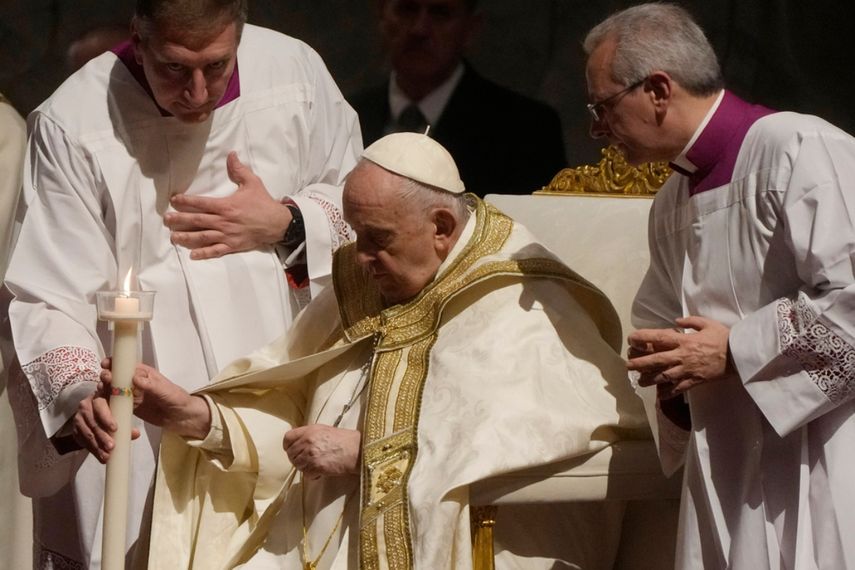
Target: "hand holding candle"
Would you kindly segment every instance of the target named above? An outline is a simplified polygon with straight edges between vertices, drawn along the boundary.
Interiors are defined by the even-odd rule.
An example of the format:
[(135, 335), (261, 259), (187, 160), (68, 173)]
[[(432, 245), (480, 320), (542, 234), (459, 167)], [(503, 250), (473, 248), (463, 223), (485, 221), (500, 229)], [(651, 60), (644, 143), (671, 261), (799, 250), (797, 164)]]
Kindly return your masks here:
[[(116, 426), (109, 403), (112, 380), (111, 367), (111, 358), (106, 358), (101, 362), (102, 370), (100, 376), (102, 384), (94, 393), (80, 402), (73, 421), (73, 436), (79, 446), (86, 449), (102, 463), (107, 463), (114, 446), (114, 441)], [(138, 438), (140, 434), (139, 429), (131, 428), (131, 440)]]

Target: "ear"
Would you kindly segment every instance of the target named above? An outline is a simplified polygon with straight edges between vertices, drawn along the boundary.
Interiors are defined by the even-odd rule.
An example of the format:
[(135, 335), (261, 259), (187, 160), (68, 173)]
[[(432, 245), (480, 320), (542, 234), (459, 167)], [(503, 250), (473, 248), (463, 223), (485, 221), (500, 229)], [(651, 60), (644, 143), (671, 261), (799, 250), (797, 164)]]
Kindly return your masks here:
[(669, 74), (663, 71), (654, 71), (648, 77), (645, 88), (658, 111), (663, 111), (667, 109), (673, 95), (673, 90), (674, 84)]
[(435, 208), (431, 214), (431, 220), (435, 228), (434, 239), (435, 249), (440, 257), (444, 260), (450, 252), (457, 240), (459, 223), (453, 212), (447, 208)]

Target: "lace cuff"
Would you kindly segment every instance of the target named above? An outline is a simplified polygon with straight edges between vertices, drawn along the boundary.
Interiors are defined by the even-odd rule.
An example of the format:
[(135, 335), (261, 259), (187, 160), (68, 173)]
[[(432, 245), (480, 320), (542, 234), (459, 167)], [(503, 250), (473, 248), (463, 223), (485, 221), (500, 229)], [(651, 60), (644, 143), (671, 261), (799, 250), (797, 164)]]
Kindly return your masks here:
[[(100, 374), (100, 360), (97, 354), (89, 348), (77, 346), (63, 346), (49, 350), (33, 360), (21, 366), (22, 379), (18, 384), (16, 398), (28, 403), (16, 414), (16, 421), (25, 434), (29, 432), (38, 423), (48, 438), (58, 431), (76, 411), (79, 401), (87, 397), (97, 386)], [(30, 392), (30, 397), (26, 397), (25, 392)]]
[(98, 382), (101, 370), (98, 355), (88, 348), (76, 346), (63, 346), (47, 351), (37, 358), (21, 366), (35, 397), (40, 412), (51, 406), (63, 390), (70, 386), (83, 382)]
[(342, 210), (331, 202), (318, 195), (314, 194), (309, 197), (321, 207), (328, 219), (329, 224), (332, 249), (334, 251), (344, 244), (354, 240), (355, 235), (349, 225), (344, 221)]
[(61, 570), (84, 570), (85, 566), (82, 562), (79, 562), (47, 548), (38, 543), (34, 544), (34, 553), (35, 557), (34, 564), (34, 568), (42, 569)]
[(813, 382), (833, 404), (838, 404), (851, 398), (855, 389), (855, 348), (818, 319), (818, 315), (804, 296), (800, 295), (796, 301), (785, 299), (778, 300), (776, 308), (779, 340), (782, 353), (799, 363)]

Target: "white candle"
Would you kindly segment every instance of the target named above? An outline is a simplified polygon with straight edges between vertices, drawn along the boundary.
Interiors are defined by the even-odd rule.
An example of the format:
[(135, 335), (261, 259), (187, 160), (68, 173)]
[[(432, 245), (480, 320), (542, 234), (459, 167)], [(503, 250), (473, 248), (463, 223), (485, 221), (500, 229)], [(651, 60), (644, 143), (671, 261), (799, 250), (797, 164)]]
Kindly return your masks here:
[(102, 561), (101, 567), (105, 570), (123, 569), (124, 565), (128, 504), (129, 499), (130, 437), (133, 408), (132, 378), (138, 359), (138, 321), (123, 319), (123, 317), (139, 317), (139, 299), (130, 296), (122, 297), (115, 297), (114, 311), (115, 315), (114, 326), (112, 364), (112, 393), (110, 407), (117, 429), (113, 436), (114, 444), (106, 469), (103, 528)]
[(120, 296), (115, 298), (114, 311), (118, 318), (121, 318), (121, 315), (135, 315), (139, 313), (139, 299), (129, 296), (124, 297)]

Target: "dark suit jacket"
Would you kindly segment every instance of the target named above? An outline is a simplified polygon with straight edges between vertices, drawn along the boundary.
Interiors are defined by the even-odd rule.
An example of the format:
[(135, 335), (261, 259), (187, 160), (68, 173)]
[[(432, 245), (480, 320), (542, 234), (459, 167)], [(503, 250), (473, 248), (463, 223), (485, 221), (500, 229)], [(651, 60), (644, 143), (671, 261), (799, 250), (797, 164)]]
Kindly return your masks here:
[[(556, 112), (546, 105), (523, 96), (498, 85), (482, 77), (467, 65), (464, 74), (437, 123), (431, 126), (430, 135), (447, 149), (455, 160), (467, 190), (481, 196), (490, 193), (515, 194), (528, 194), (546, 185), (559, 170), (565, 166), (565, 159), (560, 120)], [(351, 96), (349, 101), (359, 115), (364, 143), (366, 147), (382, 136), (385, 127), (390, 120), (388, 97), (388, 82)]]

